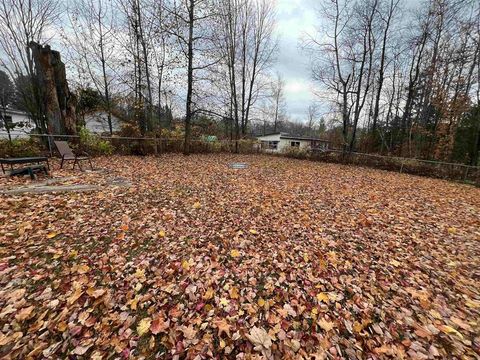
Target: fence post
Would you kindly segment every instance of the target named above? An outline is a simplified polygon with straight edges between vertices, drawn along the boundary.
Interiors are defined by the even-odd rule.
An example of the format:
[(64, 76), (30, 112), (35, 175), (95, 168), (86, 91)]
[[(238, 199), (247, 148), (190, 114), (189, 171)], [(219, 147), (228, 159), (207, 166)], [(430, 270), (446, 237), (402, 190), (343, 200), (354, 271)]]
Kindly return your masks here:
[(53, 150), (51, 142), (52, 140), (50, 136), (48, 136), (47, 139), (48, 146), (50, 155), (50, 157), (53, 157)]

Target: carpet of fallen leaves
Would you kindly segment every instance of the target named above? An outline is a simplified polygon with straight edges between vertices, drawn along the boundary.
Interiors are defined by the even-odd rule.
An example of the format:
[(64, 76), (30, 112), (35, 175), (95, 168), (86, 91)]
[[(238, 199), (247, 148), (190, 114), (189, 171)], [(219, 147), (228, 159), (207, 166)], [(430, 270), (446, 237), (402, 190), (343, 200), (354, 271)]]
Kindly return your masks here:
[[(465, 185), (375, 170), (265, 156), (203, 155), (167, 155), (156, 158), (121, 157), (99, 158), (94, 162), (105, 172), (54, 171), (54, 176), (76, 176), (76, 183), (101, 183), (106, 174), (127, 179), (133, 185), (129, 188), (105, 185), (99, 192), (0, 195), (0, 359), (56, 358), (129, 359), (181, 358), (284, 359), (480, 358), (480, 189)], [(235, 161), (248, 162), (248, 169), (230, 169), (229, 164)]]

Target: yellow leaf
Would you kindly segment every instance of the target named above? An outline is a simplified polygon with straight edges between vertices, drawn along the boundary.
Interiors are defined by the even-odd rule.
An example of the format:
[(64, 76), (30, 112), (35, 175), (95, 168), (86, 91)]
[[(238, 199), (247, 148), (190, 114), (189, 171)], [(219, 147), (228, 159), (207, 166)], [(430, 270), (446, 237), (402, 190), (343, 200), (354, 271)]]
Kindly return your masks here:
[(199, 209), (201, 207), (201, 203), (197, 201), (197, 202), (194, 203), (192, 207), (195, 209)]
[(136, 297), (130, 301), (129, 304), (132, 310), (136, 310), (137, 309), (138, 301), (139, 301), (138, 297)]
[(240, 254), (238, 250), (234, 249), (232, 251), (231, 249), (230, 255), (235, 258), (240, 256)]
[(319, 319), (317, 322), (317, 323), (323, 330), (327, 332), (334, 328), (334, 323), (332, 322), (327, 321), (323, 319)]
[(232, 299), (237, 299), (239, 298), (238, 289), (235, 287), (231, 287), (229, 291), (229, 294)]
[(150, 327), (151, 323), (151, 319), (149, 318), (143, 318), (139, 323), (137, 327), (137, 331), (139, 335), (140, 336), (141, 336), (149, 332)]
[(257, 304), (261, 307), (263, 307), (265, 304), (265, 300), (263, 298), (259, 298), (257, 302)]
[(165, 232), (166, 231), (162, 230), (158, 233), (158, 236), (162, 238), (165, 237)]
[(393, 260), (390, 261), (390, 264), (396, 267), (400, 266), (402, 264), (398, 261), (393, 259)]
[(87, 265), (79, 265), (77, 268), (77, 272), (80, 274), (84, 274), (90, 271), (90, 267)]
[(355, 321), (353, 325), (353, 329), (356, 333), (360, 333), (363, 329), (363, 325), (357, 321)]
[(185, 260), (183, 260), (182, 263), (182, 268), (186, 270), (187, 272), (190, 268), (190, 266), (189, 261)]
[(50, 239), (51, 239), (57, 236), (58, 234), (55, 232), (49, 232), (51, 233), (47, 234), (47, 238)]
[(468, 307), (476, 309), (476, 308), (480, 308), (480, 301), (477, 301), (469, 299), (466, 302), (466, 306), (468, 306)]
[(442, 325), (438, 328), (443, 332), (449, 334), (454, 334), (458, 336), (459, 338), (463, 339), (463, 335), (455, 329), (452, 327), (446, 325)]
[(214, 291), (212, 287), (208, 288), (203, 296), (203, 299), (206, 300), (212, 299), (214, 295)]
[(323, 293), (318, 293), (316, 297), (319, 302), (323, 302), (327, 303), (329, 302), (329, 298), (327, 293), (321, 292)]
[(145, 277), (145, 271), (146, 270), (142, 269), (137, 268), (135, 273), (134, 276), (138, 279), (144, 279)]
[(441, 314), (437, 311), (433, 309), (432, 309), (428, 312), (436, 319), (442, 319), (442, 318)]

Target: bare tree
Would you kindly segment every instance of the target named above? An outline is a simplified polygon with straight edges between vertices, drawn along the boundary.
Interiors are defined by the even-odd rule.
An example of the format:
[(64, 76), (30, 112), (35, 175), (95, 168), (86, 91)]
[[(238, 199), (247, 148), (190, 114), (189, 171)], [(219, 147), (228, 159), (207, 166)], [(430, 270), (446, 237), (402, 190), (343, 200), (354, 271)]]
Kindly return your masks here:
[(12, 141), (11, 134), (12, 127), (16, 124), (9, 123), (7, 120), (7, 107), (14, 102), (15, 93), (15, 89), (14, 85), (8, 75), (4, 71), (0, 70), (0, 108), (1, 112), (0, 121), (0, 128), (4, 127), (7, 132), (8, 137), (10, 142)]
[(107, 113), (107, 121), (110, 134), (113, 134), (112, 119), (112, 102), (111, 95), (114, 78), (114, 73), (112, 70), (115, 53), (118, 50), (115, 45), (114, 33), (116, 30), (116, 25), (114, 21), (114, 10), (106, 0), (77, 0), (73, 3), (73, 7), (69, 17), (72, 31), (74, 36), (65, 35), (67, 46), (74, 51), (74, 55), (79, 73), (86, 73), (86, 74), (96, 90), (102, 95), (104, 102), (104, 107)]
[(37, 128), (43, 132), (47, 131), (45, 115), (41, 98), (41, 90), (36, 80), (35, 73), (35, 66), (31, 48), (28, 46), (33, 42), (43, 44), (48, 40), (47, 31), (52, 28), (60, 13), (60, 6), (58, 0), (1, 0), (0, 5), (0, 65), (9, 75), (13, 79), (20, 77), (29, 79), (29, 86), (21, 89), (21, 95), (34, 121)]
[(178, 2), (174, 0), (165, 4), (165, 10), (171, 24), (167, 28), (167, 32), (176, 39), (178, 50), (186, 64), (186, 76), (185, 125), (184, 154), (190, 154), (191, 132), (191, 126), (195, 115), (199, 112), (203, 110), (199, 105), (199, 98), (200, 94), (196, 91), (196, 86), (201, 79), (201, 73), (210, 67), (218, 63), (220, 59), (215, 57), (216, 52), (212, 26), (214, 18), (219, 14), (215, 10), (213, 2), (208, 0), (181, 0)]
[(375, 48), (375, 41), (373, 31), (373, 26), (374, 18), (377, 12), (378, 0), (366, 1), (363, 6), (354, 9), (360, 21), (358, 28), (354, 27), (352, 30), (356, 33), (361, 29), (359, 41), (361, 43), (360, 50), (358, 54), (353, 51), (353, 62), (359, 65), (358, 74), (354, 79), (356, 88), (353, 93), (354, 97), (354, 111), (353, 128), (349, 148), (350, 152), (354, 150), (358, 125), (363, 107), (364, 107), (368, 92), (371, 84), (372, 66)]
[(319, 28), (317, 34), (311, 34), (303, 44), (304, 49), (312, 56), (312, 71), (314, 80), (320, 82), (326, 89), (327, 93), (332, 93), (332, 99), (341, 114), (342, 130), (342, 146), (345, 152), (348, 145), (350, 123), (351, 105), (349, 97), (353, 84), (354, 65), (348, 60), (352, 57), (352, 47), (348, 40), (347, 31), (347, 27), (352, 17), (351, 9), (344, 3), (339, 0), (335, 0), (331, 3), (325, 3), (320, 7), (319, 14), (332, 28)]
[(320, 110), (318, 104), (314, 103), (313, 103), (308, 106), (307, 111), (307, 126), (309, 130), (310, 133), (313, 134), (316, 132), (316, 128), (320, 125)]
[(375, 101), (372, 120), (372, 131), (374, 135), (377, 128), (377, 124), (379, 116), (380, 108), (380, 101), (382, 96), (382, 92), (385, 79), (385, 75), (387, 63), (387, 54), (388, 44), (390, 40), (390, 34), (392, 22), (396, 13), (398, 9), (399, 0), (390, 0), (390, 1), (386, 10), (380, 9), (380, 16), (383, 23), (383, 34), (382, 38), (381, 49), (380, 62), (378, 70), (378, 76), (376, 88), (376, 92)]
[(275, 19), (275, 13), (272, 5), (269, 1), (233, 0), (218, 0), (217, 5), (219, 12), (220, 29), (216, 34), (218, 48), (221, 54), (222, 62), (225, 66), (228, 82), (227, 86), (219, 85), (223, 89), (227, 89), (228, 93), (227, 108), (229, 108), (229, 118), (233, 119), (236, 141), (242, 136), (246, 136), (250, 115), (259, 95), (267, 90), (265, 82), (268, 64), (272, 62), (276, 47), (276, 43), (273, 34)]
[(285, 118), (286, 112), (286, 104), (284, 90), (285, 86), (285, 82), (280, 73), (277, 73), (275, 77), (272, 81), (270, 86), (271, 94), (269, 99), (270, 105), (270, 112), (272, 117), (272, 121), (274, 126), (274, 132), (277, 132), (279, 123)]

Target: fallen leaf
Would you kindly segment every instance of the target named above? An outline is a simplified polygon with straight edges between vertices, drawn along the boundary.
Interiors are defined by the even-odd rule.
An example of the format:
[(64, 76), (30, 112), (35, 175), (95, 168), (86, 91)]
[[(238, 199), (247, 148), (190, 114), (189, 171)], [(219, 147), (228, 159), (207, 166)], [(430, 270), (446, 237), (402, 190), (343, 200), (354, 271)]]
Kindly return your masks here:
[(151, 319), (149, 318), (145, 318), (141, 320), (137, 326), (137, 333), (140, 335), (138, 336), (142, 336), (145, 334), (149, 332), (151, 324)]
[(199, 202), (195, 202), (192, 207), (195, 209), (199, 209), (201, 207), (201, 203)]
[(163, 316), (159, 316), (154, 319), (151, 323), (150, 327), (150, 331), (155, 335), (164, 332), (169, 328), (170, 322), (171, 321), (165, 321), (164, 317)]
[(334, 323), (332, 322), (330, 322), (324, 319), (319, 319), (318, 318), (317, 323), (324, 331), (328, 332), (333, 329), (334, 325)]
[(260, 352), (265, 356), (269, 357), (271, 352), (272, 340), (270, 336), (263, 328), (253, 327), (250, 331), (250, 333), (246, 335), (250, 342), (254, 345), (254, 349), (259, 352)]
[(15, 317), (16, 320), (19, 321), (23, 321), (31, 317), (33, 311), (35, 307), (33, 306), (28, 306), (30, 307), (23, 308), (19, 311)]
[(319, 302), (323, 302), (328, 304), (329, 302), (329, 297), (327, 293), (321, 292), (323, 293), (318, 293), (316, 296), (316, 297)]
[(50, 239), (51, 239), (57, 236), (59, 234), (56, 232), (51, 232), (47, 234), (47, 238)]

